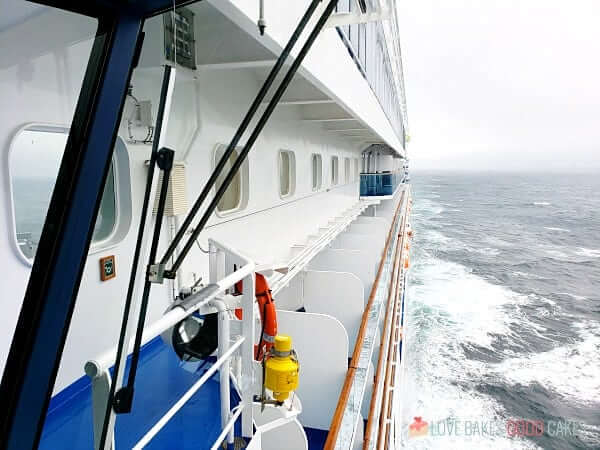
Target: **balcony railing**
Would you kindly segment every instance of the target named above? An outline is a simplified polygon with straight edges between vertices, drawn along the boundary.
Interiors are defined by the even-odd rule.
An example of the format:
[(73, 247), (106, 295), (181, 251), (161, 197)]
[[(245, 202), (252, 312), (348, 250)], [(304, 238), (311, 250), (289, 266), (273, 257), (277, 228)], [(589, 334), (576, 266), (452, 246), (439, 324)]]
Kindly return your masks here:
[(396, 172), (374, 173), (362, 173), (360, 176), (360, 196), (364, 197), (371, 196), (389, 196), (394, 194), (398, 186), (404, 182), (404, 172), (400, 171), (394, 171)]

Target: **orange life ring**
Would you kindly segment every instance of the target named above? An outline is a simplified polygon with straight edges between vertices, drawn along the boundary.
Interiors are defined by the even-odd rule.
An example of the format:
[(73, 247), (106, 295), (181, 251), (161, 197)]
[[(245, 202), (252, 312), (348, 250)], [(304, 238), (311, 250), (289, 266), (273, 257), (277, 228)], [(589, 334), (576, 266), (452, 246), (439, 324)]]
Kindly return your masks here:
[[(258, 360), (267, 353), (273, 345), (275, 337), (277, 334), (277, 323), (276, 310), (269, 286), (267, 280), (262, 274), (256, 273), (255, 280), (255, 293), (258, 304), (262, 327), (260, 333), (259, 342), (255, 347), (255, 359)], [(243, 316), (241, 307), (234, 311), (236, 316), (240, 321)], [(237, 292), (242, 292), (243, 287), (240, 281), (236, 286)]]

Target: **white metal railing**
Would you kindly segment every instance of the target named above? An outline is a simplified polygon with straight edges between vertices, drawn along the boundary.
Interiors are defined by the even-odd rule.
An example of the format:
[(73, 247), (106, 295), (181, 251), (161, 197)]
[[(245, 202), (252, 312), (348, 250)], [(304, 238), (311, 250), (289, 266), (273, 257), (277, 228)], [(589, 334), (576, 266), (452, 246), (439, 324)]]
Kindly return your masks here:
[(402, 225), (402, 218), (405, 214), (408, 196), (404, 195), (400, 200), (399, 208), (390, 230), (390, 243), (382, 257), (382, 274), (378, 284), (374, 288), (373, 303), (366, 322), (366, 326), (359, 355), (343, 409), (333, 439), (328, 439), (328, 448), (344, 450), (354, 447), (357, 427), (363, 425), (359, 422), (362, 403), (369, 379), (367, 374), (377, 340), (376, 337), (383, 318), (387, 295), (394, 286), (393, 268), (397, 246), (401, 245), (398, 235)]
[[(390, 290), (389, 318), (383, 329), (387, 335), (381, 335), (382, 345), (379, 357), (383, 356), (382, 365), (377, 367), (376, 382), (376, 388), (371, 397), (373, 416), (367, 419), (372, 422), (372, 426), (367, 425), (364, 438), (363, 449), (372, 450), (378, 448), (391, 448), (394, 426), (393, 392), (398, 385), (398, 372), (395, 366), (400, 362), (399, 345), (402, 338), (401, 329), (402, 300), (406, 273), (404, 262), (409, 253), (405, 245), (407, 241), (407, 227), (409, 211), (408, 207), (410, 200), (410, 188), (406, 188), (405, 193), (397, 251), (399, 252), (398, 266)], [(392, 408), (388, 407), (392, 402)], [(391, 410), (391, 416), (387, 413)], [(390, 432), (386, 433), (388, 427)]]
[(298, 273), (304, 269), (313, 258), (327, 246), (355, 220), (368, 207), (374, 204), (378, 204), (380, 200), (361, 200), (351, 208), (330, 227), (313, 242), (305, 247), (302, 251), (291, 259), (287, 264), (288, 273), (276, 280), (271, 285), (274, 296), (289, 283)]
[[(219, 314), (219, 349), (217, 361), (155, 424), (133, 448), (142, 448), (152, 439), (218, 369), (220, 373), (221, 411), (222, 432), (212, 448), (217, 448), (226, 436), (229, 444), (233, 444), (233, 425), (240, 415), (242, 416), (242, 436), (253, 437), (253, 344), (255, 340), (254, 290), (255, 284), (254, 279), (255, 263), (235, 250), (214, 240), (209, 240), (210, 285), (186, 298), (184, 304), (176, 306), (161, 318), (145, 329), (142, 338), (142, 345), (153, 339), (191, 315), (203, 307), (210, 305), (216, 307)], [(85, 363), (85, 372), (92, 380), (92, 393), (94, 422), (95, 448), (99, 447), (99, 434), (102, 428), (111, 380), (109, 368), (113, 363), (117, 353), (116, 347)], [(229, 311), (226, 304), (218, 298), (239, 281), (243, 281), (243, 292), (241, 306), (243, 313), (241, 331), (232, 346)], [(236, 352), (240, 353), (241, 369), (240, 377), (237, 381), (241, 391), (242, 398), (237, 407), (230, 411), (230, 360)], [(114, 449), (114, 412), (112, 412), (107, 440), (107, 448)], [(234, 267), (240, 268), (227, 274), (227, 269)], [(126, 353), (128, 354), (134, 345), (130, 342)]]
[[(152, 439), (185, 404), (202, 386), (233, 354), (240, 347), (244, 340), (244, 338), (242, 337), (237, 339), (234, 345), (230, 347), (228, 351), (212, 365), (194, 385), (187, 391), (180, 398), (155, 424), (138, 442), (133, 448), (135, 450), (144, 448)], [(217, 440), (219, 444), (225, 436)], [(228, 430), (230, 427), (226, 427), (224, 431)]]

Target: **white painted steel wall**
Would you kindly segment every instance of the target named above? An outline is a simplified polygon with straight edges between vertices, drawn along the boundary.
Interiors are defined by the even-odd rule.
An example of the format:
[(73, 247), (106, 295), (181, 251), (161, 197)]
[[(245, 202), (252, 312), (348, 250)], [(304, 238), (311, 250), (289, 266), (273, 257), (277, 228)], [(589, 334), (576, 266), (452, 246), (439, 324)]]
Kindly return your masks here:
[[(345, 46), (334, 28), (330, 28), (323, 31), (307, 56), (299, 72), (344, 106), (346, 110), (369, 126), (391, 147), (400, 153), (404, 151), (400, 140), (393, 129), (371, 88), (350, 57)], [(278, 0), (265, 0), (265, 16), (267, 27), (264, 37), (260, 37), (256, 25), (258, 18), (257, 0), (208, 0), (213, 6), (226, 14), (238, 25), (276, 54), (280, 53), (297, 23), (309, 4), (309, 0), (282, 1)], [(299, 45), (292, 54), (298, 54)]]
[[(335, 135), (327, 134), (319, 125), (300, 120), (298, 110), (293, 108), (278, 109), (249, 156), (250, 185), (247, 209), (228, 215), (213, 217), (200, 241), (205, 249), (209, 237), (223, 241), (262, 263), (275, 262), (287, 258), (291, 245), (304, 242), (307, 236), (354, 203), (358, 196), (358, 180), (343, 185), (343, 164), (340, 169), (340, 185), (331, 186), (329, 157), (359, 157), (359, 149)], [(95, 30), (93, 24), (78, 30), (59, 13), (43, 13), (11, 30), (11, 47), (0, 49), (0, 95), (10, 108), (0, 107), (0, 151), (5, 162), (0, 173), (2, 192), (0, 196), (0, 271), (3, 280), (2, 311), (0, 318), (0, 371), (4, 365), (30, 272), (30, 266), (19, 257), (12, 226), (14, 216), (9, 195), (8, 156), (10, 144), (16, 130), (31, 122), (66, 125), (70, 123), (91, 44), (89, 37)], [(57, 392), (82, 375), (84, 362), (114, 345), (117, 340), (145, 182), (150, 146), (128, 144), (132, 204), (132, 225), (123, 238), (102, 249), (92, 251), (88, 257), (56, 385)], [(166, 142), (187, 165), (188, 196), (193, 202), (212, 169), (214, 148), (219, 143), (228, 143), (259, 86), (258, 81), (251, 71), (192, 72), (179, 70)], [(296, 194), (282, 200), (278, 194), (277, 153), (281, 148), (295, 151), (297, 172)], [(156, 110), (162, 69), (155, 67), (138, 69), (133, 77), (134, 93), (140, 99), (151, 99)], [(208, 257), (195, 247), (183, 267), (185, 283), (190, 283), (196, 275), (208, 280)], [(154, 285), (147, 324), (160, 317), (172, 298), (167, 285)], [(311, 192), (310, 153), (320, 153), (323, 157), (323, 187), (317, 192)], [(358, 89), (352, 96), (368, 100), (355, 100), (357, 108), (368, 114), (373, 107), (360, 102), (371, 102), (368, 86), (360, 83), (340, 88), (350, 97), (351, 89)], [(99, 258), (115, 254), (117, 278), (104, 282), (99, 279)], [(48, 50), (39, 42), (43, 40), (52, 48), (43, 29), (78, 31), (76, 37), (55, 35), (58, 51)], [(291, 31), (292, 18), (284, 18), (279, 25), (272, 19), (272, 30)], [(309, 65), (314, 65), (328, 47), (317, 47)], [(320, 46), (328, 42), (336, 48), (338, 41), (327, 31)], [(161, 243), (163, 249), (169, 233), (165, 225)], [(33, 44), (41, 47), (32, 53), (27, 53)], [(65, 47), (63, 42), (78, 42)], [(7, 35), (0, 31), (0, 40)], [(295, 11), (296, 3), (289, 7)]]

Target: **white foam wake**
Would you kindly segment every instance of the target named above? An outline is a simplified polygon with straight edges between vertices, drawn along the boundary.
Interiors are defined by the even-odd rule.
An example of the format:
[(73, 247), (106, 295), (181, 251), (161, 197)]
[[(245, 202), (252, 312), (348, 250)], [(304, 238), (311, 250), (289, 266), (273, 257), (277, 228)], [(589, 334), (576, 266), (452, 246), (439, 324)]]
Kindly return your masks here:
[(600, 258), (600, 249), (588, 249), (590, 248), (579, 247), (577, 251), (575, 251), (575, 253), (581, 256), (596, 258)]
[(582, 403), (597, 404), (600, 400), (600, 351), (600, 326), (597, 322), (587, 321), (575, 325), (578, 329), (582, 341), (573, 344), (557, 347), (552, 350), (524, 357), (508, 359), (499, 364), (497, 370), (505, 379), (514, 384), (530, 384), (535, 382), (566, 397), (572, 398)]
[[(464, 266), (438, 259), (429, 255), (420, 254), (415, 258), (406, 301), (406, 326), (402, 416), (405, 425), (411, 422), (414, 416), (421, 416), (430, 423), (448, 419), (465, 420), (506, 420), (502, 406), (493, 398), (472, 389), (473, 384), (493, 374), (495, 365), (476, 360), (464, 358), (463, 345), (473, 345), (493, 349), (494, 335), (513, 336), (510, 325), (521, 321), (519, 306), (531, 302), (529, 297), (519, 295), (501, 286), (492, 284), (473, 274)], [(460, 437), (456, 436), (429, 436), (424, 438), (404, 440), (405, 447), (413, 449), (430, 448), (492, 449), (537, 448), (534, 444), (524, 441), (516, 441), (505, 436)], [(438, 240), (445, 236), (435, 233)], [(529, 327), (532, 332), (539, 332), (533, 327)]]

